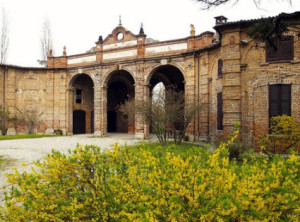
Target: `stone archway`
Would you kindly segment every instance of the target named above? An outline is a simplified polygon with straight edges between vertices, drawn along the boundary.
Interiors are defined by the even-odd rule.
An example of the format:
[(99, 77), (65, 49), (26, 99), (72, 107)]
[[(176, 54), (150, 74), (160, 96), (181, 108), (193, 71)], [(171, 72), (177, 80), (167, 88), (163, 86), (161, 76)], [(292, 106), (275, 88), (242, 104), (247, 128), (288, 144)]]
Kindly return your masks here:
[(122, 115), (118, 110), (118, 106), (124, 103), (126, 100), (135, 99), (135, 91), (134, 87), (135, 83), (134, 79), (131, 74), (127, 71), (123, 70), (115, 70), (109, 75), (109, 79), (107, 81), (107, 119), (106, 117), (107, 125), (107, 132), (133, 133), (135, 133), (135, 122), (129, 122), (127, 118)]
[[(148, 94), (151, 98), (153, 95), (153, 89), (155, 89), (159, 84), (164, 87), (162, 88), (165, 90), (171, 89), (180, 92), (185, 93), (185, 83), (184, 76), (180, 69), (172, 65), (164, 65), (157, 67), (152, 71), (148, 77), (147, 82), (148, 87), (149, 85), (149, 94)], [(145, 127), (149, 128), (144, 130), (147, 132), (151, 132), (151, 128), (148, 124), (148, 126)], [(179, 128), (181, 128), (181, 124), (183, 127), (183, 122), (179, 120), (178, 126), (179, 124)], [(181, 111), (184, 112), (184, 110)]]
[(70, 91), (69, 98), (70, 109), (69, 116), (70, 114), (69, 122), (70, 120), (69, 129), (74, 134), (94, 133), (94, 122), (93, 124), (94, 118), (94, 84), (92, 79), (89, 75), (85, 74), (78, 74), (71, 79), (69, 86)]
[(178, 68), (172, 65), (163, 65), (156, 68), (152, 71), (148, 77), (147, 83), (150, 87), (150, 93), (151, 93), (153, 89), (158, 83), (162, 82), (166, 88), (171, 87), (177, 88), (175, 89), (184, 92), (185, 88), (185, 81), (184, 76), (181, 70)]

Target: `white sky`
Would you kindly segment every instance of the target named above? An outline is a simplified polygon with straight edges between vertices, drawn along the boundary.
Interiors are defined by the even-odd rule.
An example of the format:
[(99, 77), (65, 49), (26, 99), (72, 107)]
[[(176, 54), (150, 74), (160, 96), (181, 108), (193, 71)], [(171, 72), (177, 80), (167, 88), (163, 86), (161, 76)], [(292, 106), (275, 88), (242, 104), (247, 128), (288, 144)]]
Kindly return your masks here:
[(37, 59), (41, 59), (40, 52), (40, 41), (43, 18), (48, 17), (51, 23), (53, 36), (55, 55), (60, 56), (64, 45), (66, 45), (68, 55), (85, 52), (95, 45), (99, 35), (102, 35), (104, 39), (118, 24), (119, 14), (122, 14), (122, 26), (136, 34), (138, 34), (141, 22), (143, 22), (145, 34), (149, 37), (162, 41), (172, 39), (183, 38), (189, 36), (190, 24), (194, 24), (197, 34), (207, 31), (213, 31), (213, 27), (215, 23), (214, 16), (224, 15), (231, 21), (233, 21), (277, 15), (282, 12), (289, 12), (300, 11), (300, 0), (293, 0), (293, 5), (292, 7), (281, 0), (264, 0), (261, 6), (264, 10), (257, 9), (252, 0), (240, 0), (237, 5), (228, 4), (224, 6), (208, 10), (201, 10), (201, 5), (194, 0), (84, 0), (0, 0), (0, 7), (4, 7), (8, 14), (10, 22), (10, 42), (7, 63), (22, 66), (38, 66)]

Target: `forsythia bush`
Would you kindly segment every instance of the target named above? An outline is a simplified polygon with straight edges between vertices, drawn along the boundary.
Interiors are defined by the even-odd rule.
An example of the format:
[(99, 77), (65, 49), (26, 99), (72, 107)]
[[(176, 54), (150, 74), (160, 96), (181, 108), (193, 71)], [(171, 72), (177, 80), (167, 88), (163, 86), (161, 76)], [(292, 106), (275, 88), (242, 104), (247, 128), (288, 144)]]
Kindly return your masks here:
[(264, 152), (268, 154), (273, 153), (288, 153), (291, 149), (298, 150), (300, 151), (300, 123), (296, 121), (293, 117), (285, 115), (281, 115), (283, 116), (276, 116), (271, 118), (270, 127), (270, 133), (265, 135), (261, 140), (261, 148), (262, 146)]
[(5, 202), (0, 211), (0, 221), (150, 221), (299, 221), (300, 215), (300, 157), (293, 154), (288, 158), (276, 156), (271, 160), (259, 155), (251, 155), (241, 163), (229, 162), (227, 144), (223, 144), (213, 153), (209, 153), (203, 148), (194, 148), (186, 158), (179, 157), (171, 153), (164, 155), (143, 150), (135, 153), (120, 149), (117, 143), (112, 151), (101, 152), (99, 148), (94, 146), (78, 147), (69, 155), (64, 155), (56, 151), (47, 157), (43, 163), (36, 163), (37, 169), (31, 172), (19, 174), (17, 170), (12, 174), (8, 175), (8, 181), (13, 185), (5, 196)]

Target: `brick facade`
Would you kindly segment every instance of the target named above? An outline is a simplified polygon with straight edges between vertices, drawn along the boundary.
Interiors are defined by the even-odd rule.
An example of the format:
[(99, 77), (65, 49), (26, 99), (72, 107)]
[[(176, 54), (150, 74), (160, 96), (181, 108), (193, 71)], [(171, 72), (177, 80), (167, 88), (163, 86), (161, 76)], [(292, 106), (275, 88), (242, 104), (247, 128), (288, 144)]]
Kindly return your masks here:
[[(104, 40), (100, 37), (92, 51), (83, 54), (67, 56), (65, 52), (61, 57), (48, 57), (48, 68), (28, 68), (0, 65), (0, 92), (12, 114), (19, 110), (36, 108), (43, 113), (44, 126), (38, 128), (38, 133), (51, 133), (56, 129), (62, 129), (64, 133), (73, 134), (73, 110), (86, 110), (86, 133), (91, 133), (92, 127), (95, 135), (107, 135), (108, 123), (109, 115), (111, 101), (108, 101), (108, 92), (113, 83), (122, 84), (133, 89), (134, 93), (128, 93), (127, 97), (133, 95), (136, 100), (142, 100), (149, 96), (154, 85), (157, 81), (161, 81), (165, 84), (182, 84), (186, 97), (192, 98), (203, 107), (188, 128), (188, 133), (191, 140), (212, 140), (224, 137), (231, 133), (235, 122), (241, 122), (242, 138), (246, 138), (253, 142), (255, 137), (268, 132), (269, 120), (269, 84), (291, 84), (291, 115), (300, 121), (300, 48), (299, 33), (293, 32), (287, 34), (294, 36), (294, 58), (288, 61), (266, 62), (264, 43), (256, 44), (247, 35), (248, 28), (258, 20), (217, 24), (215, 27), (217, 34), (208, 31), (196, 36), (191, 29), (191, 36), (181, 39), (160, 42), (148, 40), (142, 29), (137, 36), (120, 25), (113, 30)], [(137, 137), (147, 138), (149, 134), (149, 127), (140, 116), (136, 116), (134, 126), (130, 124), (124, 128), (125, 123), (116, 116), (118, 127), (129, 133), (135, 133)], [(222, 91), (223, 105), (223, 130), (217, 130), (217, 95)], [(79, 105), (75, 103), (75, 88), (82, 88), (83, 100), (89, 103)], [(16, 127), (11, 123), (7, 125), (8, 133), (26, 133), (24, 128)], [(291, 20), (300, 26), (299, 13), (295, 13)], [(218, 74), (218, 63), (222, 60), (222, 75)], [(87, 76), (83, 82), (75, 80), (83, 75)], [(118, 97), (116, 102), (123, 100)]]

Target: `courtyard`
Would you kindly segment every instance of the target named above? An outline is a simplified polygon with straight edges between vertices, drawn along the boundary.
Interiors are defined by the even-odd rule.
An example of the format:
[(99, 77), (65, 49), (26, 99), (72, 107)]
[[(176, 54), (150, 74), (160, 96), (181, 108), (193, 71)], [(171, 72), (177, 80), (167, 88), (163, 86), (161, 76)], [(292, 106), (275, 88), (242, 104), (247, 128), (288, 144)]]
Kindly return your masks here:
[[(134, 135), (118, 133), (111, 133), (106, 137), (96, 137), (91, 134), (82, 134), (71, 136), (48, 137), (27, 139), (7, 140), (0, 141), (0, 154), (5, 160), (0, 169), (0, 187), (6, 186), (6, 179), (5, 175), (14, 172), (14, 168), (18, 169), (21, 174), (24, 171), (28, 171), (33, 166), (32, 162), (38, 160), (43, 160), (53, 149), (61, 152), (62, 153), (67, 154), (69, 149), (73, 150), (77, 144), (84, 145), (88, 145), (92, 144), (101, 147), (103, 150), (110, 149), (115, 142), (121, 145), (127, 144), (129, 145), (137, 143), (142, 141), (142, 140), (135, 138)], [(2, 199), (2, 192), (0, 192), (0, 199)], [(149, 140), (155, 140), (153, 137)]]

